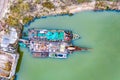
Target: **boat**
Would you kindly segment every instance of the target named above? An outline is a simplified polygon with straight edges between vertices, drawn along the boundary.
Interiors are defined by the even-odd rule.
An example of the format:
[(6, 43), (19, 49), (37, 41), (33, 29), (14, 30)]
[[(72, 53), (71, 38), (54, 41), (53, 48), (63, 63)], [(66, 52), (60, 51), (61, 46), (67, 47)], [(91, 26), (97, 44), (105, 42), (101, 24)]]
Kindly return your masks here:
[(29, 39), (32, 40), (30, 39), (34, 40), (38, 40), (43, 41), (43, 40), (50, 41), (62, 41), (69, 42), (74, 39), (75, 41), (75, 39), (79, 39), (80, 38), (79, 35), (71, 33), (73, 32), (69, 30), (54, 30), (40, 29), (35, 29), (33, 28), (28, 30), (28, 34), (27, 34)]
[(28, 31), (26, 31), (26, 35), (29, 35), (27, 36), (29, 38), (26, 38), (26, 36), (24, 36), (22, 37), (24, 38), (19, 40), (19, 45), (22, 47), (28, 47), (30, 52), (31, 52), (32, 56), (34, 57), (47, 58), (45, 57), (56, 58), (67, 58), (69, 54), (70, 54), (75, 51), (82, 51), (87, 50), (87, 48), (83, 48), (75, 46), (72, 44), (72, 40), (78, 39), (81, 37), (77, 34), (72, 33), (72, 31), (68, 30), (55, 30), (41, 29), (37, 29), (31, 28), (33, 29), (28, 29)]

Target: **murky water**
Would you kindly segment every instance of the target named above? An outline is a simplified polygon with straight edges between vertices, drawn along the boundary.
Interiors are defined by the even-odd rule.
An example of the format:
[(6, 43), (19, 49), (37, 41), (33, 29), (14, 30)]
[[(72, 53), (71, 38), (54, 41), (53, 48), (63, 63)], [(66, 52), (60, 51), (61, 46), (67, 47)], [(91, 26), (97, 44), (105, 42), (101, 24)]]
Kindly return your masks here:
[(70, 17), (69, 16), (49, 17), (45, 19), (38, 19), (31, 23), (30, 28), (37, 27), (41, 28), (54, 29), (69, 29), (76, 33), (80, 34), (81, 38), (81, 39), (74, 41), (74, 44), (80, 46), (94, 48), (90, 51), (86, 52), (75, 52), (74, 54), (70, 55), (68, 59), (53, 59), (45, 58), (47, 59), (32, 58), (28, 49), (21, 48), (22, 51), (24, 51), (20, 68), (19, 72), (17, 74), (17, 80), (120, 80), (120, 32), (120, 13), (114, 12), (82, 12)]

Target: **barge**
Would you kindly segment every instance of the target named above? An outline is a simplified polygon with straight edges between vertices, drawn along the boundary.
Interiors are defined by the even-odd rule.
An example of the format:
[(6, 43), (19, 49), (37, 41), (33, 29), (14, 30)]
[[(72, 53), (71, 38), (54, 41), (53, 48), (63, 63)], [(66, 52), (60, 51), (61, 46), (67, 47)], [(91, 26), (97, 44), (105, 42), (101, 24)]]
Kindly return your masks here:
[[(24, 33), (23, 37), (21, 38), (24, 38), (19, 40), (19, 45), (23, 47), (28, 47), (30, 51), (33, 56), (34, 57), (47, 58), (45, 57), (56, 58), (67, 58), (69, 54), (70, 54), (74, 51), (82, 51), (87, 50), (87, 48), (83, 48), (76, 46), (75, 47), (72, 43), (72, 40), (78, 39), (81, 37), (77, 34), (72, 33), (72, 31), (68, 30), (53, 30), (41, 29), (37, 29), (31, 28), (33, 29), (29, 29), (28, 32)], [(25, 35), (27, 35), (27, 37), (24, 36)]]
[(60, 41), (69, 42), (76, 39), (79, 39), (81, 37), (78, 35), (71, 32), (73, 31), (67, 30), (53, 30), (41, 29), (37, 29), (31, 28), (33, 29), (28, 29), (28, 37), (30, 40), (34, 40), (45, 41)]

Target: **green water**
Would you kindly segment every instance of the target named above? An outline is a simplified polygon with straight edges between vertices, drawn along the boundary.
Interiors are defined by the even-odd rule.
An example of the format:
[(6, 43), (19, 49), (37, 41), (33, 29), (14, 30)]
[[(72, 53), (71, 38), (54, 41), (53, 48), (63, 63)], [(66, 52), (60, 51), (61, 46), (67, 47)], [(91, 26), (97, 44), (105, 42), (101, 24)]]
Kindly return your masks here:
[(31, 23), (30, 28), (37, 27), (41, 28), (54, 29), (69, 29), (76, 33), (80, 34), (81, 38), (81, 39), (74, 41), (74, 44), (80, 46), (93, 48), (93, 50), (86, 52), (74, 52), (76, 53), (70, 55), (68, 59), (48, 59), (50, 58), (44, 59), (34, 58), (33, 59), (28, 50), (29, 49), (21, 48), (22, 51), (24, 51), (20, 68), (19, 72), (17, 74), (17, 80), (120, 80), (120, 13), (114, 12), (81, 12), (71, 17), (67, 16), (51, 17), (49, 17), (45, 19), (38, 19), (34, 21), (36, 22)]

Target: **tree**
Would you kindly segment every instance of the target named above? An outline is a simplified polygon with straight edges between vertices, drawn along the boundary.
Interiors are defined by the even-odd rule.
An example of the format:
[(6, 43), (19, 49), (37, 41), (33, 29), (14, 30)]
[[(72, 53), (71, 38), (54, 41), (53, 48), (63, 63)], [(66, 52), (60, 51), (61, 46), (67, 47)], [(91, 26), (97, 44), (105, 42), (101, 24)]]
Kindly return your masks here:
[(53, 3), (47, 1), (47, 2), (42, 3), (42, 6), (47, 8), (50, 9), (54, 8), (54, 7)]
[(28, 22), (33, 20), (33, 17), (31, 16), (25, 16), (23, 19), (23, 24), (27, 24)]

